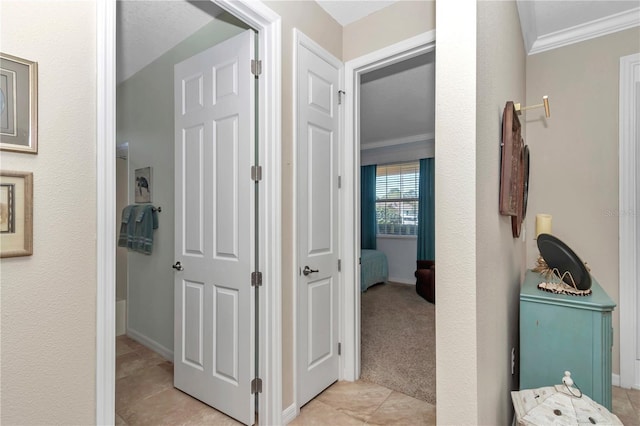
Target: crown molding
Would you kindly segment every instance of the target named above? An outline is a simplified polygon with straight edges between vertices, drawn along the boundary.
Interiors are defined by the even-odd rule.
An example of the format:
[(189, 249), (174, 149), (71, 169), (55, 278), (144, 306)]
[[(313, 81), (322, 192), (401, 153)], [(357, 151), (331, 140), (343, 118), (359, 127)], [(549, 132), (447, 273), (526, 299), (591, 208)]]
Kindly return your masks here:
[(408, 144), (408, 143), (425, 142), (435, 139), (435, 133), (432, 132), (428, 133), (413, 135), (405, 137), (377, 141), (366, 143), (361, 143), (361, 151), (374, 149), (392, 146)]
[(527, 54), (531, 55), (550, 50), (610, 34), (638, 26), (640, 26), (640, 7), (635, 8), (592, 21), (562, 30), (538, 37)]

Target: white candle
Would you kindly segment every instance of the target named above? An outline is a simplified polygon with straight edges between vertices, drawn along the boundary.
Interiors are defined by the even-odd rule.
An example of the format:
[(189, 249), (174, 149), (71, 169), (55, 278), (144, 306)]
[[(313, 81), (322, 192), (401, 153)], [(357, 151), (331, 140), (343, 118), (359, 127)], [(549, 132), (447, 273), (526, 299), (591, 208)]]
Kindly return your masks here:
[(536, 238), (542, 233), (551, 234), (552, 228), (552, 216), (548, 214), (536, 214)]

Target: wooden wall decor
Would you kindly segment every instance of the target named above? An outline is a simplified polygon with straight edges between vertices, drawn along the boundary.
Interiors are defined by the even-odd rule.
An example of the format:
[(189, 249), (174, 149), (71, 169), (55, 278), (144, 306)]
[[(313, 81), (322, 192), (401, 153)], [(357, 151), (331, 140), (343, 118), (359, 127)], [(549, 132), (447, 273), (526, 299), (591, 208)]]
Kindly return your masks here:
[(529, 150), (525, 146), (521, 134), (521, 124), (517, 115), (512, 101), (508, 101), (505, 106), (503, 114), (503, 127), (501, 149), (501, 163), (499, 208), (500, 214), (512, 217), (512, 234), (515, 239), (520, 236), (521, 226), (525, 216), (528, 194), (529, 166)]

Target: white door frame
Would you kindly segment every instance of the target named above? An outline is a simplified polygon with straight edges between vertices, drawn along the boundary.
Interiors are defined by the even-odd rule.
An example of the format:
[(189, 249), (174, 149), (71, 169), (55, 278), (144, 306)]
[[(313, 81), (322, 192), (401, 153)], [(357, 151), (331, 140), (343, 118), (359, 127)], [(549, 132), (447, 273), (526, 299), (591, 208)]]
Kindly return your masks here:
[(640, 389), (640, 367), (636, 360), (638, 316), (638, 301), (637, 284), (640, 277), (637, 263), (638, 255), (637, 249), (640, 236), (637, 227), (638, 204), (636, 198), (639, 173), (637, 166), (638, 152), (635, 146), (634, 136), (638, 125), (638, 112), (635, 103), (635, 76), (640, 75), (640, 53), (620, 58), (619, 131), (619, 258), (619, 262), (620, 356), (620, 386), (624, 388), (632, 388)]
[(341, 217), (343, 216), (341, 234), (346, 238), (341, 238), (342, 244), (341, 250), (343, 282), (352, 284), (343, 286), (341, 311), (342, 315), (341, 339), (343, 349), (341, 361), (341, 379), (353, 381), (358, 379), (360, 375), (360, 273), (359, 269), (360, 235), (360, 200), (359, 196), (360, 176), (359, 165), (360, 161), (359, 108), (359, 83), (361, 74), (375, 70), (419, 55), (435, 49), (436, 31), (432, 30), (352, 60), (345, 63), (345, 109), (344, 148), (341, 156), (343, 160), (341, 171), (343, 178), (342, 204)]
[[(259, 254), (264, 290), (260, 302), (259, 359), (259, 373), (263, 381), (263, 391), (259, 396), (260, 418), (264, 424), (280, 424), (282, 413), (282, 383), (281, 364), (282, 352), (281, 329), (281, 233), (280, 229), (281, 201), (281, 18), (261, 2), (246, 0), (211, 0), (259, 32), (259, 52), (262, 63), (262, 73), (259, 82), (258, 124), (260, 163), (263, 167), (263, 176), (259, 206)], [(96, 32), (97, 104), (96, 117), (97, 243), (96, 370), (96, 425), (114, 424), (115, 400), (115, 257), (116, 245), (115, 179), (116, 37), (116, 0), (96, 1)]]
[[(329, 63), (339, 69), (339, 83), (340, 91), (344, 84), (344, 64), (325, 49), (297, 28), (293, 28), (294, 43), (292, 67), (292, 75), (293, 117), (292, 121), (293, 153), (293, 158), (297, 160), (297, 138), (298, 114), (297, 107), (300, 95), (298, 89), (298, 71), (297, 66), (300, 47), (305, 47)], [(297, 286), (299, 277), (298, 268), (298, 228), (293, 226), (293, 239), (294, 243), (292, 276), (293, 288), (292, 298), (293, 302), (293, 349), (294, 353), (293, 360), (293, 405), (287, 408), (287, 420), (291, 420), (299, 414), (300, 408), (298, 404), (297, 345), (297, 333), (298, 329), (297, 318), (297, 299), (298, 295)], [(297, 183), (298, 161), (293, 161), (293, 168), (293, 223), (298, 224), (297, 197)], [(344, 119), (340, 117), (338, 136), (338, 147), (344, 138), (342, 126)], [(341, 273), (337, 274), (338, 281), (337, 288), (340, 289), (344, 280)], [(340, 240), (342, 235), (339, 223), (338, 235)], [(339, 331), (341, 326), (340, 312), (338, 312), (339, 320)], [(339, 221), (343, 222), (343, 216), (339, 213)], [(341, 170), (341, 160), (339, 159), (338, 169)], [(339, 212), (343, 211), (339, 205)], [(339, 202), (342, 202), (339, 195)]]

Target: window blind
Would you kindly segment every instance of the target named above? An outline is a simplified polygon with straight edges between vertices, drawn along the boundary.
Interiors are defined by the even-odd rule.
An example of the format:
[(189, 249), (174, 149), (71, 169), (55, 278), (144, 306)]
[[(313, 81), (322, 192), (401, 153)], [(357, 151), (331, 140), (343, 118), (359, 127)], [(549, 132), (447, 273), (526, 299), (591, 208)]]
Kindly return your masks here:
[(376, 217), (378, 234), (387, 235), (417, 235), (418, 213), (419, 181), (419, 162), (410, 162), (377, 166), (376, 185)]

